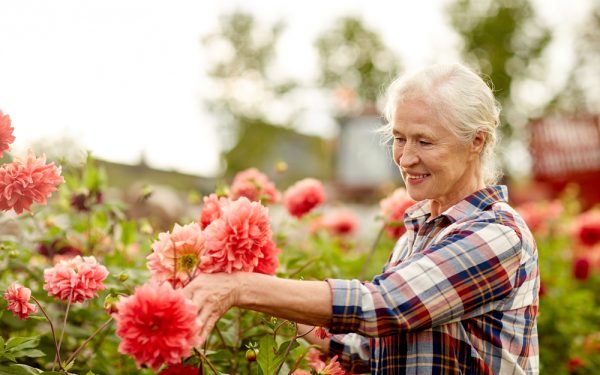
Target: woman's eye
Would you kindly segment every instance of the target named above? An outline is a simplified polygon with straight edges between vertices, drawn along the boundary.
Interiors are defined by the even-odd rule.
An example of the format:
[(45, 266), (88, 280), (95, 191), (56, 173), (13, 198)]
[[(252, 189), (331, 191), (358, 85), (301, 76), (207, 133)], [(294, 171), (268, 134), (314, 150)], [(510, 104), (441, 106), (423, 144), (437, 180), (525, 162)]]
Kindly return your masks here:
[(420, 144), (424, 146), (432, 145), (431, 144), (431, 143), (427, 141), (422, 141), (424, 140), (420, 141)]
[(405, 139), (400, 137), (395, 137), (394, 140), (399, 143), (404, 143), (405, 141)]

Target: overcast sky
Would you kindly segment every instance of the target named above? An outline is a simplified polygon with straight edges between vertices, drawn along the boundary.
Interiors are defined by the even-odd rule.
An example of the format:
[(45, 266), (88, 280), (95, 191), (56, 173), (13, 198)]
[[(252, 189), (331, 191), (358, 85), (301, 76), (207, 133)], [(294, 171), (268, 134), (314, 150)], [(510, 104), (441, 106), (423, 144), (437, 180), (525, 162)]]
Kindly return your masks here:
[[(203, 111), (201, 103), (206, 79), (203, 74), (206, 68), (200, 38), (216, 28), (219, 15), (237, 8), (252, 11), (260, 21), (271, 22), (282, 18), (288, 25), (279, 47), (279, 69), (307, 83), (314, 78), (317, 61), (312, 44), (318, 34), (331, 26), (335, 18), (344, 15), (361, 15), (369, 27), (380, 32), (384, 39), (401, 57), (405, 67), (412, 68), (431, 61), (454, 61), (459, 54), (458, 42), (446, 25), (443, 10), (444, 0), (406, 1), (328, 1), (318, 0), (288, 1), (266, 0), (244, 1), (225, 0), (211, 1), (185, 0), (170, 1), (146, 0), (56, 0), (50, 1), (0, 0), (0, 109), (11, 116), (16, 138), (15, 153), (24, 153), (25, 146), (38, 139), (52, 140), (67, 136), (74, 138), (98, 158), (135, 164), (143, 151), (148, 162), (155, 167), (208, 175), (216, 173), (218, 166), (217, 122)], [(544, 2), (541, 10), (561, 26), (585, 11), (584, 0), (554, 0)]]

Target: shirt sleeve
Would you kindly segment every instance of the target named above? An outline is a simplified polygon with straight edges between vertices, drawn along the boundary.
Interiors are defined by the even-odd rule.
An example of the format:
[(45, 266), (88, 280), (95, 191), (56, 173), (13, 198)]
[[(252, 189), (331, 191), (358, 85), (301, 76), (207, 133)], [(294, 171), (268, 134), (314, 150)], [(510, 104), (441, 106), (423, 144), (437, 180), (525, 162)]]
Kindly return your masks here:
[(365, 373), (370, 373), (370, 363), (369, 365), (370, 352), (369, 339), (363, 336), (352, 333), (344, 334), (333, 335), (330, 339), (329, 352), (329, 356), (338, 355), (338, 360), (342, 366), (352, 373), (356, 374)]
[(521, 240), (513, 229), (501, 224), (482, 222), (473, 222), (459, 225), (438, 242), (404, 260), (368, 282), (352, 280), (328, 279), (333, 299), (331, 333), (355, 332), (370, 337), (386, 336), (400, 332), (434, 327), (457, 320), (475, 311), (482, 313), (481, 307), (485, 305), (491, 309), (491, 302), (498, 301), (509, 295), (514, 288), (521, 255)]

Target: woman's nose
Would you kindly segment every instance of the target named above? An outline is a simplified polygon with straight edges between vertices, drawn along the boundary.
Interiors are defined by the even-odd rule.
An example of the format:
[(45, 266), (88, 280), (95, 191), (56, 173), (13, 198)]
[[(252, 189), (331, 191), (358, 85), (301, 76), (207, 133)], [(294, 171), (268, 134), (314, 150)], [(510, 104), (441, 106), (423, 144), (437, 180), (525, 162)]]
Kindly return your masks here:
[(406, 145), (403, 150), (401, 154), (398, 162), (399, 166), (404, 167), (408, 167), (413, 165), (417, 163), (418, 162), (418, 158), (413, 146)]

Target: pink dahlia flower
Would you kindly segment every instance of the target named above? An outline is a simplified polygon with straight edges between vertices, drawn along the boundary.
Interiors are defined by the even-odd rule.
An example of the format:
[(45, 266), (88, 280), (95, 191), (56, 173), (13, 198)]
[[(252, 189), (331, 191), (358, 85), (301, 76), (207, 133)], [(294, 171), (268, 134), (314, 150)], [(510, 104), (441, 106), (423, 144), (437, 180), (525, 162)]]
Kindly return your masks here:
[(318, 375), (345, 375), (346, 373), (345, 371), (337, 360), (338, 356), (337, 355), (330, 359), (328, 365), (323, 362), (318, 364), (313, 368)]
[(210, 194), (209, 196), (203, 198), (204, 203), (198, 222), (201, 228), (204, 229), (211, 223), (222, 216), (222, 207), (227, 205), (231, 202), (228, 198), (222, 197), (219, 198), (216, 194)]
[(562, 202), (557, 200), (549, 202), (528, 202), (520, 205), (517, 209), (531, 231), (539, 235), (546, 235), (548, 232), (552, 222), (557, 220), (564, 210)]
[(341, 235), (339, 236), (349, 235), (355, 232), (358, 226), (359, 221), (357, 216), (354, 211), (346, 208), (339, 208), (329, 212), (319, 219), (314, 222), (312, 226), (312, 230), (317, 230), (324, 229), (333, 235)]
[(202, 231), (197, 223), (192, 223), (187, 225), (182, 226), (175, 224), (173, 231), (159, 234), (159, 239), (153, 243), (152, 248), (153, 252), (147, 258), (148, 262), (147, 265), (152, 275), (152, 279), (160, 283), (168, 280), (175, 288), (184, 286), (194, 278), (204, 247), (204, 237)]
[(384, 220), (385, 224), (385, 230), (388, 235), (393, 238), (399, 238), (405, 231), (404, 222), (403, 218), (406, 210), (417, 202), (411, 199), (404, 188), (398, 188), (388, 197), (380, 201), (380, 213)]
[(7, 309), (12, 312), (14, 316), (18, 316), (20, 320), (26, 320), (31, 313), (35, 313), (37, 310), (37, 306), (29, 302), (31, 295), (31, 290), (28, 288), (20, 286), (14, 282), (7, 290), (4, 294), (4, 298), (8, 303)]
[(278, 255), (280, 251), (275, 245), (274, 241), (268, 241), (267, 245), (261, 249), (264, 257), (259, 259), (257, 266), (253, 270), (253, 272), (260, 273), (268, 275), (275, 275), (277, 269), (279, 265)]
[(267, 176), (255, 168), (251, 168), (238, 173), (235, 177), (231, 187), (231, 196), (233, 200), (235, 200), (241, 197), (245, 197), (252, 201), (260, 201), (266, 204), (279, 202), (279, 193), (273, 183), (269, 180)]
[(209, 273), (218, 272), (228, 272), (241, 271), (252, 272), (261, 259), (266, 257), (264, 251), (273, 251), (269, 244), (272, 235), (269, 222), (268, 210), (258, 202), (250, 202), (247, 198), (243, 197), (222, 208), (222, 216), (213, 222), (204, 230), (205, 242), (205, 249), (201, 258), (200, 271)]
[(116, 333), (122, 340), (119, 346), (119, 352), (133, 357), (138, 367), (144, 364), (151, 366), (155, 372), (163, 364), (178, 364), (184, 358), (190, 355), (194, 347), (199, 344), (199, 330), (200, 326), (197, 320), (198, 307), (184, 297), (182, 290), (173, 289), (169, 283), (160, 284), (152, 282), (136, 288), (133, 295), (122, 298), (117, 305), (118, 313), (113, 315), (117, 323)]
[(284, 195), (284, 204), (290, 215), (300, 218), (325, 201), (325, 191), (322, 183), (318, 180), (310, 178), (306, 178), (298, 182), (287, 189)]
[(108, 275), (108, 271), (103, 265), (99, 264), (94, 256), (86, 257), (77, 256), (71, 259), (58, 262), (54, 267), (44, 270), (44, 278), (45, 282), (43, 288), (48, 292), (49, 296), (54, 296), (64, 301), (68, 301), (70, 297), (72, 303), (83, 302), (97, 296), (98, 292), (105, 289), (103, 282)]
[(36, 158), (31, 151), (26, 160), (22, 161), (18, 159), (6, 165), (0, 167), (0, 210), (6, 211), (12, 209), (19, 215), (25, 210), (31, 212), (30, 207), (34, 201), (39, 204), (46, 204), (47, 199), (56, 190), (58, 185), (64, 182), (60, 167), (56, 167), (53, 163), (45, 164), (45, 157)]
[(8, 115), (4, 115), (2, 111), (0, 111), (0, 159), (3, 155), (3, 152), (9, 149), (12, 142), (14, 142), (15, 138), (12, 133), (14, 129), (11, 125), (11, 120)]

